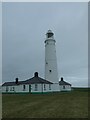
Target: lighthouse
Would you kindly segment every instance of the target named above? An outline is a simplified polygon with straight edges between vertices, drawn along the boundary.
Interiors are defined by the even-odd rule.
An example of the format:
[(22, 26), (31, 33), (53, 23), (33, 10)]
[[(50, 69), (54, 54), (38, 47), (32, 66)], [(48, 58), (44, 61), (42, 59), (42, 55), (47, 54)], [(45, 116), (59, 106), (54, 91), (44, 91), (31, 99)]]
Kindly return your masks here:
[(56, 49), (56, 45), (55, 44), (56, 42), (54, 38), (54, 34), (51, 30), (48, 30), (47, 34), (46, 32), (46, 40), (44, 41), (45, 43), (45, 79), (48, 80), (49, 80), (54, 83), (58, 83), (59, 82), (58, 75), (57, 64)]

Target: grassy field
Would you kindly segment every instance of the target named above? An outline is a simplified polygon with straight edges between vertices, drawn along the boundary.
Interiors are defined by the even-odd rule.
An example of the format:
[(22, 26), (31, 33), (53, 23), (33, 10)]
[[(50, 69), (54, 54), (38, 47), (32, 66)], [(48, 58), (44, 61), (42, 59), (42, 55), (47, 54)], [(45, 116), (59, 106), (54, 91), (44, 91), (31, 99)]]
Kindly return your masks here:
[(86, 90), (73, 90), (75, 91), (67, 92), (54, 93), (42, 94), (3, 94), (3, 100), (2, 98), (3, 104), (2, 102), (3, 108), (2, 110), (3, 118), (88, 118), (88, 91)]

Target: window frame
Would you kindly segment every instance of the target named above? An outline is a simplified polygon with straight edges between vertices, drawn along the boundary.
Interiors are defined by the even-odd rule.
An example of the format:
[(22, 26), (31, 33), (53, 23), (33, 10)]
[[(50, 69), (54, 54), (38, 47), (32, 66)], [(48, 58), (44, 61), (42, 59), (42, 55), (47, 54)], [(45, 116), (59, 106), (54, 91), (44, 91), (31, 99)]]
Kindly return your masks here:
[(6, 87), (6, 92), (8, 92), (9, 91), (9, 87), (7, 85)]
[(63, 89), (66, 89), (65, 86), (66, 85), (63, 85)]
[(25, 91), (26, 90), (26, 86), (24, 84), (23, 86), (23, 91)]
[(44, 84), (44, 92), (46, 89), (46, 84)]
[(49, 90), (51, 90), (51, 84), (49, 84)]
[(15, 87), (13, 86), (11, 86), (10, 89), (10, 91), (15, 91)]
[(38, 91), (38, 84), (35, 84), (35, 91)]

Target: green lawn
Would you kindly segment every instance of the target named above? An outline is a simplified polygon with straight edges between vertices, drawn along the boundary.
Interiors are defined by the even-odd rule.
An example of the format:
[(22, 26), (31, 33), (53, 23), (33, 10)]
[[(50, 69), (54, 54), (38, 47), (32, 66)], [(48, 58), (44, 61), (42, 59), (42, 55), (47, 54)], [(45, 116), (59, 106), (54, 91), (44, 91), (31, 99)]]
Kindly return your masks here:
[(73, 90), (75, 91), (67, 92), (54, 93), (42, 94), (3, 94), (2, 98), (3, 104), (2, 102), (3, 107), (2, 112), (3, 118), (87, 118), (88, 116), (88, 94), (87, 90)]

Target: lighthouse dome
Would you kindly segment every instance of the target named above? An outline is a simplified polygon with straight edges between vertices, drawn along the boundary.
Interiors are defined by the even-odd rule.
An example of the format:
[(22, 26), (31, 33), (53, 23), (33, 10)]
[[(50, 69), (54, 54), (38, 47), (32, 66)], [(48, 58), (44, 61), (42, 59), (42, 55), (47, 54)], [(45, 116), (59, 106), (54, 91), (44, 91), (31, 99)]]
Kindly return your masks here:
[(48, 30), (47, 34), (48, 33), (53, 33), (52, 30)]
[(53, 38), (54, 33), (50, 30), (48, 30), (47, 35), (46, 33), (47, 38)]

